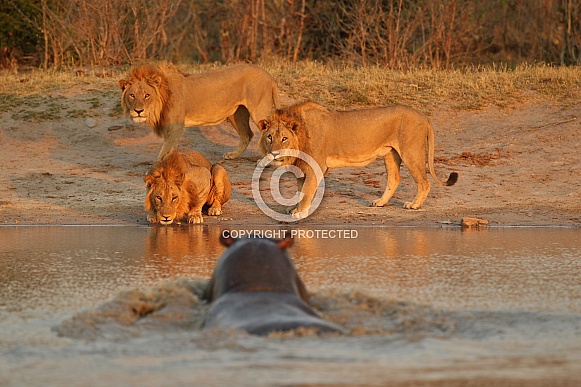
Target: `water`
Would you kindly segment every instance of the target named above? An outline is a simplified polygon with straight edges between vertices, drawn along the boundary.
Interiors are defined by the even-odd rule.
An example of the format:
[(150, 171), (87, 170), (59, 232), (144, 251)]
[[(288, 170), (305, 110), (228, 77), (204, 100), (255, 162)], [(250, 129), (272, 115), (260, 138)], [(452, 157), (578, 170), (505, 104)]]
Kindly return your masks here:
[[(89, 384), (150, 385), (202, 381), (211, 386), (235, 381), (241, 385), (270, 385), (332, 382), (348, 384), (381, 385), (387, 381), (457, 380), (475, 380), (480, 377), (530, 381), (555, 380), (555, 374), (575, 383), (581, 380), (581, 229), (496, 229), (482, 230), (394, 228), (355, 228), (356, 239), (296, 238), (289, 252), (316, 305), (337, 304), (323, 312), (353, 326), (382, 325), (382, 329), (366, 328), (345, 338), (289, 337), (281, 339), (252, 337), (231, 332), (222, 334), (177, 328), (169, 315), (141, 324), (150, 328), (112, 327), (107, 338), (90, 341), (59, 337), (53, 329), (82, 311), (92, 311), (127, 290), (147, 290), (182, 278), (207, 280), (222, 249), (218, 241), (223, 228), (206, 226), (182, 227), (37, 226), (31, 227), (0, 227), (0, 360), (0, 385), (85, 385)], [(374, 309), (350, 304), (355, 297), (380, 299), (383, 305)], [(515, 366), (503, 373), (497, 370), (510, 364)], [(399, 315), (394, 326), (393, 314)]]
[[(309, 290), (330, 289), (342, 290), (357, 289), (370, 295), (433, 305), (448, 309), (513, 309), (581, 312), (581, 229), (502, 229), (464, 232), (457, 229), (403, 229), (359, 228), (355, 239), (296, 238), (290, 251), (299, 272)], [(9, 310), (46, 309), (63, 311), (90, 307), (109, 299), (122, 290), (147, 287), (167, 280), (181, 278), (209, 278), (217, 258), (223, 249), (219, 242), (221, 228), (201, 227), (39, 227), (0, 227), (0, 307)]]

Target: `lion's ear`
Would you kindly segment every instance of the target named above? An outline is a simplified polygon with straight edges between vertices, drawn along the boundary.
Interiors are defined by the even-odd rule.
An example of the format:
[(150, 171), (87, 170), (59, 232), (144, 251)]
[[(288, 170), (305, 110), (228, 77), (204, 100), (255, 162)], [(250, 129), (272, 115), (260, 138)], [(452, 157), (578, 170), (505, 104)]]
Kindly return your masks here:
[(293, 132), (295, 132), (299, 130), (300, 128), (300, 123), (297, 121), (291, 121), (289, 124), (290, 127)]
[(162, 83), (162, 79), (160, 75), (154, 74), (148, 78), (148, 83), (153, 86), (158, 88), (160, 87)]
[(150, 188), (155, 182), (156, 181), (156, 177), (150, 174), (148, 174), (144, 176), (144, 181), (146, 184), (146, 188)]
[(119, 88), (123, 91), (131, 85), (130, 81), (128, 80), (123, 79), (118, 82), (118, 84)]
[(270, 128), (271, 124), (270, 120), (264, 119), (260, 121), (259, 120), (258, 126), (259, 130), (263, 132), (264, 132)]
[(179, 187), (180, 186), (182, 185), (184, 181), (186, 176), (185, 173), (180, 173), (182, 174), (177, 174), (174, 179), (175, 184)]

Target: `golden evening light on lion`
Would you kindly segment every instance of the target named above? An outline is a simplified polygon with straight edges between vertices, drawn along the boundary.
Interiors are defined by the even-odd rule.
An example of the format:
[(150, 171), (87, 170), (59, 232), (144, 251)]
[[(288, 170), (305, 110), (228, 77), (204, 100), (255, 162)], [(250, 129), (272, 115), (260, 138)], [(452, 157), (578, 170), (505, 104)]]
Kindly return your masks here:
[(218, 164), (213, 165), (199, 153), (192, 150), (184, 151), (172, 150), (169, 155), (157, 163), (144, 179), (147, 187), (147, 194), (145, 200), (145, 209), (149, 212), (148, 219), (151, 223), (159, 223), (163, 225), (168, 225), (175, 222), (179, 223), (181, 219), (186, 218), (188, 223), (203, 223), (202, 211), (203, 207), (208, 207), (208, 215), (217, 216), (222, 214), (222, 205), (229, 200), (231, 191), (231, 183), (224, 168)]
[(158, 156), (158, 161), (166, 156), (178, 143), (186, 127), (205, 126), (215, 126), (228, 119), (239, 135), (239, 145), (234, 151), (224, 154), (224, 159), (234, 159), (239, 157), (247, 147), (253, 136), (249, 123), (250, 118), (256, 123), (268, 117), (279, 104), (277, 88), (273, 79), (269, 73), (257, 66), (242, 64), (218, 69), (199, 74), (185, 74), (171, 64), (163, 64), (159, 66), (149, 65), (142, 65), (131, 70), (129, 78), (120, 80), (119, 87), (122, 91), (121, 102), (124, 111), (134, 122), (146, 124), (153, 128), (154, 133), (165, 140)]
[[(450, 186), (456, 183), (458, 176), (457, 172), (452, 172), (446, 182), (442, 182), (437, 176), (434, 170), (434, 131), (426, 116), (414, 109), (400, 105), (344, 111), (333, 111), (311, 102), (304, 102), (275, 111), (272, 117), (259, 123), (259, 127), (262, 132), (259, 145), (264, 153), (276, 159), (282, 149), (295, 149), (310, 155), (317, 163), (324, 174), (330, 168), (367, 165), (379, 157), (384, 157), (387, 174), (387, 185), (382, 197), (372, 202), (372, 206), (380, 207), (386, 205), (399, 185), (400, 179), (400, 166), (402, 162), (406, 165), (418, 187), (418, 191), (413, 201), (404, 203), (404, 209), (419, 209), (429, 193), (430, 185), (426, 173), (426, 150), (429, 170), (434, 180), (441, 185)], [(308, 212), (319, 183), (315, 171), (302, 160), (292, 157), (281, 157), (282, 164), (293, 164), (300, 168), (305, 175), (301, 190), (304, 195), (296, 207), (291, 209), (293, 216), (301, 217)]]

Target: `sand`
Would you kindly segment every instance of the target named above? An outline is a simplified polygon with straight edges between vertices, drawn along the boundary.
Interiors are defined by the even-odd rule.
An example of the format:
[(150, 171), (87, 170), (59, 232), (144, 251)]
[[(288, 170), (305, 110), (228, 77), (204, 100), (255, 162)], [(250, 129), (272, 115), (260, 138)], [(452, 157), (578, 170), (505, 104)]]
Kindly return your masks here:
[[(580, 117), (581, 105), (562, 107), (555, 103), (536, 99), (534, 104), (525, 102), (501, 110), (491, 107), (476, 111), (460, 111), (442, 106), (430, 116), (436, 131), (436, 173), (444, 179), (453, 171), (459, 172), (459, 181), (454, 187), (441, 187), (432, 182), (432, 189), (421, 210), (403, 210), (403, 203), (414, 198), (416, 187), (406, 168), (402, 166), (402, 182), (390, 204), (383, 208), (370, 208), (370, 203), (382, 194), (386, 179), (383, 161), (379, 159), (367, 167), (332, 169), (326, 178), (325, 195), (320, 207), (301, 224), (346, 224), (401, 226), (436, 226), (440, 224), (459, 224), (463, 216), (488, 220), (490, 226), (580, 226), (581, 222), (581, 160), (577, 152), (581, 145)], [(132, 123), (121, 115), (115, 81), (111, 79), (110, 89), (98, 93), (95, 85), (86, 82), (72, 88), (53, 91), (46, 101), (57, 101), (63, 110), (56, 118), (43, 119), (21, 113), (18, 108), (1, 113), (0, 140), (3, 150), (0, 156), (0, 224), (147, 224), (143, 206), (145, 188), (143, 176), (157, 157), (161, 142), (148, 127)], [(218, 218), (206, 217), (208, 225), (216, 222), (270, 224), (277, 223), (264, 215), (255, 203), (252, 195), (251, 180), (259, 155), (257, 151), (257, 132), (248, 150), (238, 160), (223, 160), (222, 155), (236, 147), (237, 135), (229, 122), (217, 126), (187, 129), (179, 146), (196, 148), (213, 163), (220, 162), (228, 172), (233, 184), (232, 198), (224, 207), (224, 215)], [(283, 104), (294, 102), (282, 95)]]

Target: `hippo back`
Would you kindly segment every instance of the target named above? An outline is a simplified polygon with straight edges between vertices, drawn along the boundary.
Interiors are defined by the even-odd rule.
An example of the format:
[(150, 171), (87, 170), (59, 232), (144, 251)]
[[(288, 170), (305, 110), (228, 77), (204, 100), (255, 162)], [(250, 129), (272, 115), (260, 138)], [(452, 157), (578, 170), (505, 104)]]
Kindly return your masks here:
[(266, 239), (229, 239), (221, 238), (221, 242), (228, 247), (219, 259), (202, 298), (211, 303), (204, 325), (204, 329), (237, 329), (244, 330), (252, 334), (265, 335), (274, 331), (286, 331), (301, 328), (312, 328), (320, 332), (334, 332), (345, 333), (343, 328), (321, 319), (308, 303), (308, 293), (285, 249), (292, 244), (292, 239), (277, 241)]
[(208, 301), (213, 301), (225, 293), (254, 292), (271, 292), (296, 294), (306, 301), (308, 300), (306, 289), (297, 272), (286, 250), (286, 245), (280, 246), (284, 241), (278, 243), (269, 239), (253, 239), (249, 238), (223, 242), (230, 243), (218, 261), (203, 298)]

